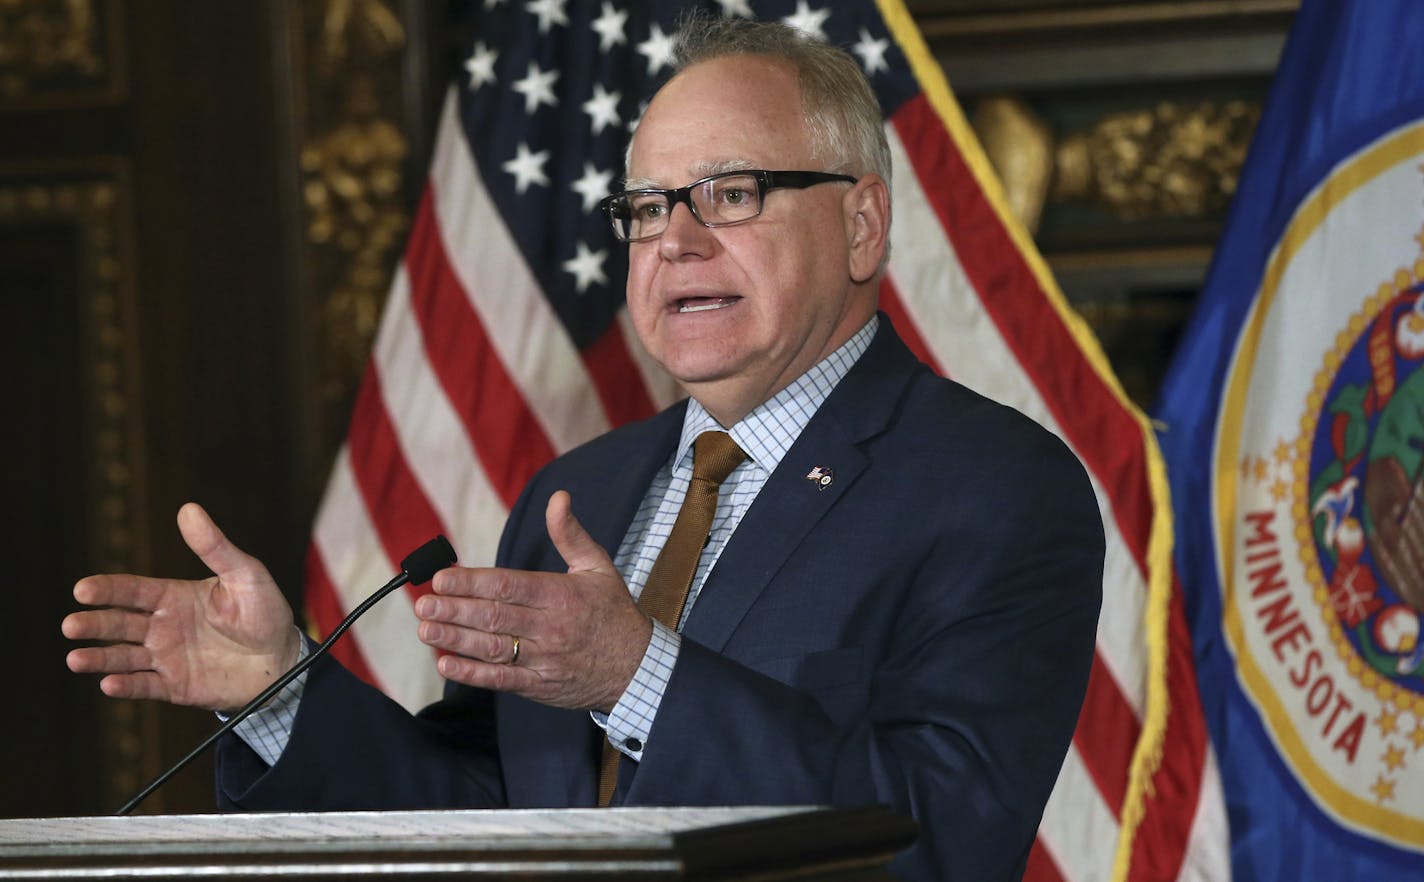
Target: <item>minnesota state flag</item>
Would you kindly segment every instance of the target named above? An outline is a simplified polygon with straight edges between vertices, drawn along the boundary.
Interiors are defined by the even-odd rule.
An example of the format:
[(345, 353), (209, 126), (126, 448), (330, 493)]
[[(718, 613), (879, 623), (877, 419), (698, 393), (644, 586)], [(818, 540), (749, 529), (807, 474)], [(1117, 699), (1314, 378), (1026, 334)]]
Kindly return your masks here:
[(1304, 0), (1289, 38), (1207, 284), (1174, 363), (1157, 412), (1176, 512), (1178, 574), (1183, 584), (1208, 725), (1221, 768), (1231, 829), (1235, 880), (1424, 880), (1424, 545), (1424, 3), (1419, 0)]

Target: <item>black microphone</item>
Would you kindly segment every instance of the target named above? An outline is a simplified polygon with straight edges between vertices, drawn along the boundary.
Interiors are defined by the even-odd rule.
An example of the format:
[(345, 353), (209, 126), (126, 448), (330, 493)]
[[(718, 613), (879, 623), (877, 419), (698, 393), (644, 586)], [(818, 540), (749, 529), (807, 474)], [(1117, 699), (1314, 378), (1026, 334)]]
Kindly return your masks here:
[(356, 620), (377, 602), (396, 589), (407, 583), (418, 585), (429, 581), (438, 571), (454, 564), (458, 557), (444, 535), (438, 535), (401, 560), (402, 572), (359, 604), (312, 653), (300, 661), (234, 715), (187, 755), (148, 785), (115, 813), (120, 816), (127, 815), (154, 791), (201, 754), (219, 738), (253, 713), (314, 664)]

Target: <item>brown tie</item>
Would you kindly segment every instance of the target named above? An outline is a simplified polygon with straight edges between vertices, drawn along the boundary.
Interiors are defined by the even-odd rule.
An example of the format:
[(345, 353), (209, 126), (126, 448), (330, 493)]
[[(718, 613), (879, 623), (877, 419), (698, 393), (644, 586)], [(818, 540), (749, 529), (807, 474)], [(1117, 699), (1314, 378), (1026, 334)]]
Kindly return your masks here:
[[(677, 628), (702, 551), (709, 536), (722, 482), (747, 456), (725, 431), (709, 431), (699, 435), (693, 444), (693, 475), (685, 498), (669, 536), (654, 564), (638, 603), (640, 610), (673, 630)], [(599, 781), (599, 806), (609, 806), (616, 787), (620, 753), (604, 738)]]

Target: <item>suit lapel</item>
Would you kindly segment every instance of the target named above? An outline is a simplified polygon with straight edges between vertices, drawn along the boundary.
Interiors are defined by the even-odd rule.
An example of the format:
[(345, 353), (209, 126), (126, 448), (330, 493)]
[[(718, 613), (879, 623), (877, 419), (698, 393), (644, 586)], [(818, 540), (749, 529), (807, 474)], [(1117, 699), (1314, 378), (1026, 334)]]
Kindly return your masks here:
[[(720, 651), (761, 592), (822, 516), (832, 508), (858, 477), (868, 463), (863, 453), (848, 439), (833, 431), (810, 432), (810, 425), (765, 484), (734, 533), (700, 591), (682, 633), (711, 649)], [(833, 483), (823, 490), (803, 476), (816, 466), (834, 468)]]
[[(822, 517), (844, 497), (870, 463), (862, 444), (887, 429), (918, 363), (895, 334), (887, 317), (882, 314), (879, 330), (867, 351), (830, 395), (765, 484), (734, 533), (700, 591), (682, 633), (717, 652), (722, 649), (757, 598)], [(817, 468), (833, 470), (833, 480), (826, 487), (806, 476)]]

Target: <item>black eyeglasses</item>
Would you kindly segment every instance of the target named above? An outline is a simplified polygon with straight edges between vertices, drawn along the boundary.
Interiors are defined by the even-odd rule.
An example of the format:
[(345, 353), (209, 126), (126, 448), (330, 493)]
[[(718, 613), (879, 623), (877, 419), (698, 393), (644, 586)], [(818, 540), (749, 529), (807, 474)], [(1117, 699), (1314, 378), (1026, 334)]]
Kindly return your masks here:
[(695, 218), (706, 227), (720, 227), (746, 222), (760, 215), (767, 191), (775, 189), (802, 189), (823, 183), (836, 182), (855, 183), (857, 179), (847, 175), (808, 171), (741, 170), (715, 174), (676, 189), (635, 189), (606, 197), (600, 205), (610, 219), (616, 238), (626, 242), (637, 242), (655, 238), (666, 230), (672, 210), (680, 203), (687, 205)]

